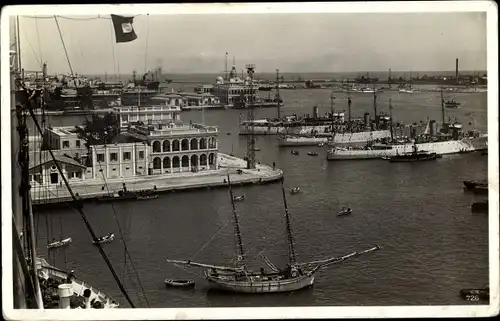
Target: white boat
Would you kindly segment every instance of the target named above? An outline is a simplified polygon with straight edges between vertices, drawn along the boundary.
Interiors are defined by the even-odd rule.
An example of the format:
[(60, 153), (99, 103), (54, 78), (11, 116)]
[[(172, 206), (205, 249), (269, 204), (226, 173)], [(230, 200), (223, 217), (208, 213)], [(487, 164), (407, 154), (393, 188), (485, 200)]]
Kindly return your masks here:
[(321, 137), (287, 136), (279, 140), (279, 147), (298, 146), (317, 146), (322, 143), (324, 144), (328, 143), (332, 143), (338, 145), (365, 144), (373, 140), (389, 138), (391, 137), (390, 130), (378, 130), (374, 131), (368, 131), (348, 133), (336, 133), (333, 138), (327, 136)]
[(487, 136), (484, 135), (476, 138), (467, 138), (459, 140), (447, 140), (423, 143), (390, 144), (386, 145), (382, 144), (374, 144), (370, 149), (363, 149), (333, 148), (327, 152), (327, 160), (352, 160), (389, 158), (398, 155), (412, 152), (415, 145), (419, 150), (423, 150), (440, 155), (478, 151), (487, 149)]
[(71, 295), (82, 298), (84, 296), (84, 292), (86, 291), (91, 295), (87, 298), (89, 299), (83, 298), (88, 301), (89, 307), (94, 308), (102, 308), (107, 309), (120, 307), (117, 301), (94, 286), (83, 281), (73, 276), (68, 279), (68, 273), (49, 264), (42, 258), (36, 258), (39, 279), (41, 280), (42, 286), (50, 287), (54, 282), (59, 283), (63, 283), (58, 287), (64, 286), (66, 290), (69, 290)]
[(108, 243), (112, 242), (114, 240), (115, 236), (113, 233), (111, 233), (105, 236), (97, 238), (97, 242), (95, 241), (93, 241), (93, 244), (97, 244), (97, 243), (101, 244)]
[(341, 216), (348, 215), (352, 213), (352, 209), (350, 208), (344, 208), (346, 207), (342, 208), (340, 212), (336, 215), (339, 216)]
[(294, 187), (296, 188), (292, 188), (291, 192), (292, 194), (296, 194), (300, 192), (300, 188), (298, 187)]
[(65, 239), (64, 239), (50, 243), (47, 246), (47, 248), (51, 249), (52, 248), (56, 248), (64, 246), (70, 244), (72, 242), (72, 238), (70, 237)]
[(239, 195), (241, 196), (237, 196), (233, 197), (233, 200), (236, 201), (242, 201), (246, 198), (245, 197), (244, 195)]

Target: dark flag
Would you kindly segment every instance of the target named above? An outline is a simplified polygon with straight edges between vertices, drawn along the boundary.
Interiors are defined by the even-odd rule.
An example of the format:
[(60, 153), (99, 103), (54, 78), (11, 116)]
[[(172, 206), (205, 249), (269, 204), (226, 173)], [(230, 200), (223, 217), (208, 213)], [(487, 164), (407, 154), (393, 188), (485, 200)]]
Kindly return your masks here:
[(111, 15), (112, 20), (115, 32), (116, 43), (129, 42), (134, 40), (138, 38), (133, 27), (133, 17), (125, 17), (117, 15)]

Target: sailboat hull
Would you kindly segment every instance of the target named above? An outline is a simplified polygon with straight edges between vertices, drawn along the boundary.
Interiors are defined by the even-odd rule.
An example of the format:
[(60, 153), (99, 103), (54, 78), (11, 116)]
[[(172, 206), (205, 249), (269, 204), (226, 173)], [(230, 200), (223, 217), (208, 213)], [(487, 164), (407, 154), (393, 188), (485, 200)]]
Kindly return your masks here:
[(314, 281), (314, 275), (303, 275), (299, 277), (287, 279), (266, 281), (257, 280), (253, 281), (237, 281), (229, 279), (225, 280), (220, 277), (207, 277), (211, 288), (216, 290), (239, 293), (275, 293), (296, 291), (313, 285)]

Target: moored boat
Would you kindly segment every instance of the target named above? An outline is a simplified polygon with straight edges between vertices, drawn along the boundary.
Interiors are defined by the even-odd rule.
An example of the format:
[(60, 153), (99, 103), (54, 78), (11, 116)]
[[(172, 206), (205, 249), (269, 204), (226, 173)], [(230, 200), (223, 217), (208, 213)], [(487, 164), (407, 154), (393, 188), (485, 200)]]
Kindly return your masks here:
[(93, 241), (93, 243), (94, 245), (98, 243), (100, 244), (109, 243), (113, 241), (115, 237), (114, 233), (108, 233), (110, 234), (100, 237), (98, 237), (96, 241)]
[(123, 191), (121, 190), (117, 193), (115, 193), (102, 196), (96, 198), (97, 201), (102, 202), (118, 201), (123, 200), (136, 200), (138, 197), (137, 193), (132, 192), (128, 191)]
[(488, 200), (485, 200), (481, 201), (473, 202), (471, 205), (471, 211), (474, 212), (479, 212), (488, 211)]
[(291, 192), (292, 194), (296, 194), (300, 192), (300, 188), (299, 187), (296, 187), (292, 188)]
[(348, 207), (347, 208), (343, 207), (340, 212), (337, 213), (337, 216), (341, 216), (348, 215), (352, 213), (352, 209)]
[(291, 154), (295, 155), (299, 155), (299, 152), (297, 150), (293, 150), (292, 149)]
[(318, 156), (318, 153), (316, 152), (308, 152), (307, 155), (312, 156)]
[(234, 196), (233, 199), (235, 201), (242, 201), (246, 198), (245, 197), (244, 195), (240, 195), (238, 196)]
[(171, 287), (191, 287), (195, 285), (195, 281), (191, 279), (179, 279), (173, 280), (175, 279), (166, 279), (165, 282), (166, 286)]
[(54, 241), (48, 244), (47, 247), (47, 248), (51, 249), (54, 248), (58, 248), (69, 244), (72, 242), (72, 238), (70, 237), (58, 241)]
[(488, 185), (488, 181), (486, 180), (464, 180), (463, 183), (467, 189), (472, 189), (477, 186), (486, 186)]
[(389, 161), (392, 162), (413, 162), (426, 161), (434, 160), (438, 159), (436, 153), (424, 151), (414, 151), (414, 152), (397, 155), (389, 157)]

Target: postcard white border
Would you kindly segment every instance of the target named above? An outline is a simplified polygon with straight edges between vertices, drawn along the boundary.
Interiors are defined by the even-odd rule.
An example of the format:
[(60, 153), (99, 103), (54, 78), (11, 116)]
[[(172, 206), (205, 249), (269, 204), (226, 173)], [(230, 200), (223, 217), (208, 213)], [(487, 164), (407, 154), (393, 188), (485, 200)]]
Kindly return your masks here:
[[(2, 202), (2, 298), (3, 315), (6, 319), (25, 320), (131, 320), (148, 319), (152, 320), (175, 319), (231, 319), (330, 318), (442, 317), (491, 316), (499, 313), (499, 212), (498, 123), (498, 20), (497, 6), (494, 1), (437, 1), (407, 2), (364, 2), (338, 3), (243, 3), (221, 4), (168, 4), (104, 5), (54, 5), (10, 6), (2, 7), (1, 26), (1, 84), (1, 130), (2, 152), (1, 174), (2, 190), (1, 196)], [(488, 175), (490, 187), (489, 196), (489, 229), (490, 291), (491, 300), (490, 305), (452, 306), (437, 306), (313, 307), (251, 308), (175, 308), (153, 309), (67, 310), (14, 310), (12, 296), (6, 293), (13, 293), (12, 274), (11, 185), (10, 103), (9, 72), (9, 16), (24, 15), (40, 16), (65, 15), (77, 15), (134, 14), (226, 14), (299, 13), (343, 13), (468, 12), (472, 11), (487, 12), (487, 61), (488, 83), (488, 134), (489, 138)]]

